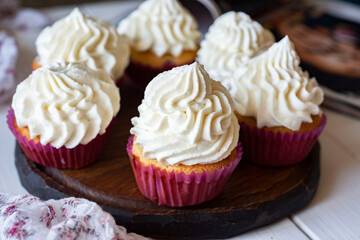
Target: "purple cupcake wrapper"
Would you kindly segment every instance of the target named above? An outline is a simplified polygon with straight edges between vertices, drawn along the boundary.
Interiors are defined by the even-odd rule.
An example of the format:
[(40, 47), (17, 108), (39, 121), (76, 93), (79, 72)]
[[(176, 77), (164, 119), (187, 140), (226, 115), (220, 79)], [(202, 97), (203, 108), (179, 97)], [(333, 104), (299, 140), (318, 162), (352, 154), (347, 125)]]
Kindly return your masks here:
[(36, 143), (32, 140), (28, 140), (26, 137), (21, 135), (15, 128), (14, 123), (15, 117), (14, 112), (11, 107), (7, 116), (7, 123), (11, 131), (17, 140), (21, 147), (24, 152), (28, 158), (37, 163), (42, 165), (51, 167), (64, 169), (69, 168), (74, 169), (81, 168), (92, 163), (98, 158), (102, 151), (108, 139), (110, 130), (112, 125), (114, 121), (111, 122), (107, 129), (105, 133), (96, 137), (86, 145), (81, 144), (75, 147), (76, 148), (69, 149), (64, 146), (58, 149), (54, 147), (49, 144), (43, 145), (40, 142)]
[(261, 165), (272, 166), (284, 166), (297, 163), (305, 159), (315, 144), (326, 123), (326, 117), (324, 113), (322, 122), (318, 128), (307, 132), (295, 133), (285, 133), (266, 131), (263, 129), (259, 129), (255, 127), (250, 127), (244, 123), (240, 123), (240, 134), (239, 141), (242, 143), (244, 151), (244, 159)]
[[(139, 91), (144, 91), (149, 82), (155, 77), (159, 74), (165, 71), (171, 70), (172, 68), (180, 66), (175, 64), (171, 62), (168, 62), (160, 68), (155, 68), (145, 65), (139, 63), (135, 63), (131, 61), (129, 65), (126, 70), (126, 74), (129, 76), (130, 80), (130, 84), (131, 86)], [(195, 60), (191, 61), (183, 64), (182, 65), (190, 64), (194, 62)]]
[(145, 197), (159, 205), (174, 207), (190, 206), (199, 204), (203, 202), (208, 201), (216, 197), (223, 189), (226, 183), (242, 157), (242, 148), (241, 143), (238, 144), (237, 149), (237, 157), (227, 166), (223, 165), (221, 169), (217, 169), (211, 172), (204, 171), (201, 173), (197, 173), (193, 172), (189, 175), (183, 172), (177, 173), (174, 171), (168, 172), (152, 165), (150, 166), (145, 166), (133, 155), (132, 150), (134, 136), (132, 135), (128, 138), (127, 151), (130, 159), (137, 185), (140, 191)]

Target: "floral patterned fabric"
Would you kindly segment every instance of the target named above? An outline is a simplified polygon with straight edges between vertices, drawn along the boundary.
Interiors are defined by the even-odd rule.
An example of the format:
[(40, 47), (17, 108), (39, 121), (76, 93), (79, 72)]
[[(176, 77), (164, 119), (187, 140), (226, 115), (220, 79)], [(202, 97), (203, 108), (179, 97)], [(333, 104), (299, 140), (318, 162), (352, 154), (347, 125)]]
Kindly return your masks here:
[(0, 240), (11, 239), (32, 239), (36, 240), (41, 239), (52, 240), (69, 239), (74, 239), (79, 240), (84, 239), (88, 240), (95, 239), (124, 240), (145, 240), (146, 238), (133, 234), (127, 234), (125, 228), (117, 226), (113, 217), (109, 214), (105, 212), (96, 204), (85, 199), (75, 198), (69, 198), (58, 200), (53, 200), (43, 201), (36, 197), (30, 195), (18, 196), (0, 193)]

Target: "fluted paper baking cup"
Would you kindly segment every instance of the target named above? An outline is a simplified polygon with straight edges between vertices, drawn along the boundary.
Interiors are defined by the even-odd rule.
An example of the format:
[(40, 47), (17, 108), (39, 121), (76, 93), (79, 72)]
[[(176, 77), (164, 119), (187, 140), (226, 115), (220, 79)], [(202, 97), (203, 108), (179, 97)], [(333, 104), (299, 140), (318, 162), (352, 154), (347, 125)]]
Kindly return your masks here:
[[(171, 70), (172, 68), (180, 66), (170, 62), (168, 62), (160, 68), (155, 68), (138, 63), (131, 62), (126, 70), (127, 77), (128, 75), (130, 79), (130, 85), (134, 88), (139, 91), (144, 91), (149, 82), (155, 77), (159, 74), (165, 71)], [(193, 61), (183, 64), (184, 65), (193, 63), (195, 61)]]
[(75, 169), (84, 167), (94, 162), (98, 158), (102, 151), (107, 141), (113, 120), (109, 125), (105, 133), (94, 138), (92, 141), (85, 145), (81, 144), (74, 148), (69, 149), (64, 146), (58, 149), (54, 147), (49, 144), (43, 145), (40, 142), (36, 143), (32, 140), (28, 140), (26, 137), (21, 135), (15, 128), (14, 123), (15, 117), (13, 109), (11, 108), (8, 113), (7, 118), (7, 123), (11, 131), (17, 140), (21, 147), (24, 152), (28, 158), (37, 163), (42, 165), (51, 167), (64, 169), (68, 168)]
[(322, 122), (318, 128), (307, 132), (295, 133), (285, 133), (266, 131), (263, 129), (259, 129), (255, 127), (250, 127), (242, 122), (240, 125), (240, 135), (239, 139), (243, 146), (244, 155), (244, 159), (261, 165), (272, 166), (284, 166), (294, 164), (299, 162), (306, 158), (315, 144), (326, 123), (326, 117), (324, 113)]
[(223, 189), (226, 183), (242, 157), (242, 147), (240, 142), (237, 147), (237, 156), (228, 166), (224, 165), (221, 169), (217, 169), (211, 172), (204, 171), (201, 173), (197, 173), (193, 172), (189, 175), (183, 172), (177, 173), (174, 171), (168, 172), (152, 165), (150, 166), (144, 166), (132, 152), (134, 136), (132, 135), (128, 138), (127, 150), (133, 171), (139, 190), (145, 197), (159, 205), (174, 207), (178, 207), (196, 205), (215, 198)]

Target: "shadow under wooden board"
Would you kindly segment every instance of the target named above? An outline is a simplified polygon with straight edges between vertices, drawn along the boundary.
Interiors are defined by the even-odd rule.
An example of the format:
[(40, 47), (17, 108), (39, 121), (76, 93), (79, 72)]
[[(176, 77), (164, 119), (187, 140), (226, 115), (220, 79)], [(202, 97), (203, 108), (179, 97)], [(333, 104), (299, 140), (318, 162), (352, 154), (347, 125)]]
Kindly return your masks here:
[(126, 151), (126, 146), (131, 125), (130, 118), (138, 115), (137, 108), (141, 101), (143, 95), (123, 86), (121, 93), (122, 99), (120, 112), (115, 121), (108, 144), (100, 158), (93, 164), (85, 168), (77, 170), (61, 170), (41, 166), (34, 163), (25, 156), (17, 143), (16, 150), (16, 166), (23, 186), (32, 194), (44, 199), (57, 199), (71, 196), (82, 197), (96, 202), (113, 215), (119, 225), (125, 226), (129, 232), (135, 232), (149, 237), (171, 239), (179, 238), (190, 239), (227, 238), (273, 222), (285, 217), (307, 205), (313, 197), (317, 189), (319, 178), (320, 147), (318, 142), (305, 160), (298, 164), (288, 167), (274, 168), (258, 166), (247, 162), (243, 159), (229, 180), (223, 192), (215, 199), (197, 206), (178, 208), (173, 208), (158, 206), (142, 196), (137, 187)]

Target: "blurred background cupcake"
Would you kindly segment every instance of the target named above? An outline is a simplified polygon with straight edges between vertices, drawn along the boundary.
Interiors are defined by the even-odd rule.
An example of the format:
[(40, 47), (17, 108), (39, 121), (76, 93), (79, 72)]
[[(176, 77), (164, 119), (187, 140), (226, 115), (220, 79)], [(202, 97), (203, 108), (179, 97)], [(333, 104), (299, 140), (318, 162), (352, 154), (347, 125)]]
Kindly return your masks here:
[(255, 58), (249, 63), (246, 71), (237, 73), (234, 79), (234, 88), (230, 93), (234, 100), (235, 108), (241, 127), (240, 140), (244, 147), (244, 158), (255, 163), (272, 166), (278, 166), (294, 164), (304, 159), (313, 147), (326, 122), (326, 118), (320, 106), (323, 100), (323, 92), (314, 78), (310, 78), (308, 73), (303, 71), (299, 65), (300, 60), (290, 39), (286, 36), (279, 42), (274, 44), (265, 52)]
[(52, 63), (65, 61), (72, 62), (81, 62), (93, 69), (99, 68), (105, 70), (118, 85), (121, 83), (121, 80), (124, 76), (124, 72), (129, 62), (130, 50), (127, 42), (123, 36), (119, 35), (115, 27), (108, 22), (95, 18), (86, 16), (76, 7), (69, 15), (57, 21), (51, 26), (44, 29), (40, 34), (36, 40), (36, 49), (38, 57), (33, 64), (33, 69)]
[(194, 205), (210, 200), (218, 195), (222, 190), (231, 174), (239, 162), (242, 154), (242, 147), (238, 145), (239, 125), (233, 109), (233, 104), (230, 96), (224, 87), (218, 82), (211, 79), (202, 66), (195, 62), (190, 65), (178, 67), (160, 74), (150, 82), (146, 89), (144, 98), (139, 108), (139, 116), (132, 119), (133, 127), (130, 131), (134, 136), (130, 137), (127, 149), (139, 190), (146, 197), (157, 204), (175, 207)]
[(229, 91), (232, 86), (232, 81), (230, 80), (234, 75), (235, 71), (245, 70), (248, 62), (253, 58), (271, 46), (274, 42), (274, 35), (268, 30), (263, 28), (258, 22), (254, 21), (246, 14), (242, 12), (236, 12), (230, 11), (218, 17), (210, 28), (204, 39), (201, 43), (201, 47), (198, 53), (198, 59), (199, 63), (203, 64), (205, 68), (213, 79), (220, 81)]
[(199, 48), (199, 42), (201, 37), (196, 20), (187, 9), (184, 8), (178, 0), (148, 0), (143, 3), (125, 19), (120, 22), (118, 28), (119, 33), (127, 36), (131, 47), (131, 52), (130, 63), (127, 72), (133, 84), (143, 90), (151, 79), (163, 71), (168, 70), (174, 67), (194, 62)]
[(53, 65), (48, 65), (37, 69), (26, 79), (19, 84), (13, 97), (11, 108), (8, 115), (8, 125), (27, 157), (39, 164), (59, 168), (80, 168), (92, 163), (100, 154), (109, 134), (109, 126), (120, 109), (120, 97), (118, 89), (108, 74), (101, 70), (96, 71), (80, 63), (58, 63)]

